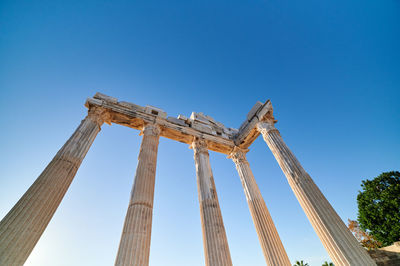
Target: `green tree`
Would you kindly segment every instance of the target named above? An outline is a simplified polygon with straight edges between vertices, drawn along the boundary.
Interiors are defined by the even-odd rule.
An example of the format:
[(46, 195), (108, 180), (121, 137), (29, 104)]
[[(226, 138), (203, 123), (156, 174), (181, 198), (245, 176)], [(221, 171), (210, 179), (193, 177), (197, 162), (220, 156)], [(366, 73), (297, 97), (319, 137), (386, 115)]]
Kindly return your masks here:
[(366, 180), (362, 181), (362, 191), (360, 191), (357, 197), (358, 209), (358, 221), (361, 228), (373, 236), (384, 245), (389, 245), (400, 239), (400, 172), (396, 171), (383, 173), (372, 180)]
[(331, 262), (328, 263), (326, 260), (322, 265), (323, 266), (333, 266), (335, 265)]
[(303, 260), (299, 261), (295, 261), (297, 262), (292, 266), (309, 266), (309, 264), (304, 262), (303, 261)]

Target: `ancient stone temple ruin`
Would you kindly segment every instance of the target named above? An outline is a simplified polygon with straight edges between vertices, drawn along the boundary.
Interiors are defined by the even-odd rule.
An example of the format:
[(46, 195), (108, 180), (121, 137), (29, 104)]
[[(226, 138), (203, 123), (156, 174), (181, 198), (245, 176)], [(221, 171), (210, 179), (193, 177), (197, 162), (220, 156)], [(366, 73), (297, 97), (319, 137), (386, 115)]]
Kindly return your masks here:
[(143, 137), (139, 154), (137, 170), (116, 259), (115, 265), (128, 265), (145, 266), (149, 264), (149, 258), (155, 178), (159, 138), (164, 137), (188, 144), (193, 149), (197, 179), (206, 266), (232, 265), (232, 262), (209, 159), (209, 150), (226, 154), (235, 164), (243, 186), (249, 208), (267, 265), (291, 265), (278, 233), (252, 173), (246, 154), (254, 140), (261, 135), (272, 152), (285, 175), (290, 186), (321, 241), (335, 265), (377, 265), (360, 245), (285, 143), (275, 125), (272, 106), (269, 100), (264, 103), (257, 102), (247, 115), (239, 129), (227, 128), (221, 123), (202, 113), (192, 113), (189, 118), (181, 115), (176, 118), (168, 116), (163, 110), (150, 106), (143, 107), (98, 93), (92, 98), (88, 98), (85, 105), (88, 109), (88, 114), (69, 139), (59, 151), (37, 179), (0, 223), (0, 265), (22, 265), (27, 259), (55, 212), (73, 179), (82, 161), (100, 130), (103, 123), (118, 124), (140, 130)]

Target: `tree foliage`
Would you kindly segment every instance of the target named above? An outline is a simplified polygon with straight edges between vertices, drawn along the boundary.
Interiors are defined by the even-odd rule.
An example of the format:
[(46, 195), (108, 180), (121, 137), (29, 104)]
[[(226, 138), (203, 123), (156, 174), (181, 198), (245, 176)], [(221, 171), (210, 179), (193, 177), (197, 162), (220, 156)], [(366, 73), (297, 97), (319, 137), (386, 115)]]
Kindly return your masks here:
[(353, 220), (348, 219), (348, 227), (355, 237), (360, 243), (361, 245), (369, 250), (374, 249), (376, 249), (382, 246), (382, 243), (376, 240), (376, 238), (368, 233), (361, 229), (358, 222)]
[(362, 191), (360, 191), (357, 197), (358, 207), (358, 221), (361, 228), (362, 229), (372, 235), (385, 246), (391, 244), (400, 239), (400, 172), (396, 171), (383, 173), (372, 180), (366, 180), (362, 181)]
[(309, 266), (309, 264), (304, 262), (303, 260), (299, 261), (295, 261), (297, 262), (292, 266)]
[(322, 265), (323, 266), (333, 266), (335, 265), (331, 262), (329, 262), (325, 261)]

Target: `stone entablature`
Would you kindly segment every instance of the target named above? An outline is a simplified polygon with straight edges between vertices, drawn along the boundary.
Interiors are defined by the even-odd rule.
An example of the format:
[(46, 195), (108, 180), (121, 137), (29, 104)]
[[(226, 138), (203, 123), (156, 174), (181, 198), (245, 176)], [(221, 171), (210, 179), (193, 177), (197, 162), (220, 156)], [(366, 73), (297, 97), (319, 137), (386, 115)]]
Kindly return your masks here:
[(102, 107), (110, 113), (112, 123), (118, 124), (140, 130), (147, 123), (157, 123), (162, 129), (161, 136), (191, 145), (194, 137), (204, 138), (207, 141), (208, 149), (214, 151), (226, 154), (230, 154), (234, 147), (238, 146), (242, 148), (247, 148), (260, 134), (256, 127), (257, 123), (268, 116), (272, 116), (272, 105), (268, 99), (264, 104), (258, 102), (249, 113), (239, 130), (233, 128), (225, 127), (222, 123), (215, 121), (212, 117), (199, 113), (193, 112), (189, 118), (181, 114), (177, 118), (173, 117), (167, 117), (167, 113), (161, 109), (151, 106), (141, 106), (131, 103), (123, 101), (118, 101), (118, 99), (97, 92), (93, 97), (87, 99), (85, 106), (89, 108), (94, 107)]

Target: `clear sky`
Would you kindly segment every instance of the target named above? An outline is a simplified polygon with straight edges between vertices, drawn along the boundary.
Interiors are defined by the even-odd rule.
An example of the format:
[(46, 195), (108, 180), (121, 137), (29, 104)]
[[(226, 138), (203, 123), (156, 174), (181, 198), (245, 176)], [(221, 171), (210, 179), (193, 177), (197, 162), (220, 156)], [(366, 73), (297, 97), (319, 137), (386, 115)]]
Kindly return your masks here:
[[(239, 127), (248, 112), (257, 100), (271, 99), (282, 136), (344, 221), (357, 217), (356, 197), (362, 179), (372, 178), (385, 171), (400, 170), (400, 1), (341, 0), (331, 1), (311, 0), (269, 1), (101, 1), (38, 1), (2, 0), (0, 7), (0, 219), (7, 213), (39, 175), (86, 115), (85, 99), (98, 91), (140, 105), (152, 105), (163, 109), (171, 116), (182, 114), (189, 116), (192, 111), (203, 112), (230, 127)], [(116, 125), (104, 125), (82, 164), (67, 194), (26, 264), (30, 266), (113, 265), (118, 246), (136, 166), (141, 138), (138, 131)], [(204, 265), (204, 257), (193, 153), (187, 145), (161, 138), (158, 155), (150, 266), (173, 266)], [(315, 266), (329, 258), (291, 190), (277, 163), (262, 138), (258, 138), (251, 147), (248, 158), (256, 179), (291, 261), (302, 259)], [(234, 265), (253, 266), (265, 264), (238, 175), (232, 161), (222, 154), (210, 152), (210, 158)]]

